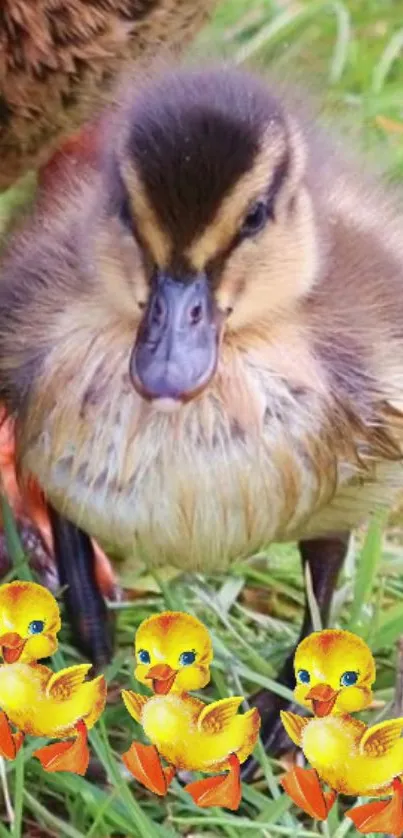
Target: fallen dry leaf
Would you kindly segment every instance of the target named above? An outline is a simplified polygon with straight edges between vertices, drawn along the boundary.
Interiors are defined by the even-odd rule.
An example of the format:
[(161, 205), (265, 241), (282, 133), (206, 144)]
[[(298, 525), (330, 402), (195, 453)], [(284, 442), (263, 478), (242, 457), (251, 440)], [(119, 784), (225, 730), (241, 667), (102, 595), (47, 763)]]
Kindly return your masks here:
[(381, 115), (378, 115), (375, 119), (376, 124), (381, 128), (388, 134), (396, 134), (403, 135), (403, 122), (397, 121)]

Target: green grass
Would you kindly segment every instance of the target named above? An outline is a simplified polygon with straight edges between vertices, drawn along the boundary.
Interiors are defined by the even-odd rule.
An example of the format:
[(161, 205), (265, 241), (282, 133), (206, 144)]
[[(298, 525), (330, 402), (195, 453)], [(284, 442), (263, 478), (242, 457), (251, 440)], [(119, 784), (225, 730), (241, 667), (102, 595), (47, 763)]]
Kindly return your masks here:
[[(207, 701), (234, 693), (247, 695), (262, 685), (289, 694), (274, 681), (276, 670), (298, 631), (303, 596), (302, 579), (298, 579), (298, 558), (294, 549), (289, 546), (271, 549), (269, 556), (237, 564), (228, 578), (187, 577), (161, 584), (162, 590), (147, 594), (148, 577), (139, 578), (139, 590), (144, 584), (144, 596), (134, 603), (126, 603), (118, 609), (118, 629), (117, 656), (106, 675), (113, 696), (102, 718), (90, 736), (97, 778), (46, 774), (31, 755), (39, 741), (28, 738), (16, 763), (6, 763), (6, 776), (15, 815), (14, 825), (8, 830), (5, 815), (0, 835), (30, 835), (29, 824), (33, 821), (40, 826), (43, 835), (72, 836), (133, 836), (137, 838), (168, 838), (175, 835), (236, 837), (244, 832), (251, 835), (290, 835), (296, 832), (301, 836), (327, 835), (341, 838), (348, 824), (333, 813), (325, 832), (298, 816), (277, 784), (281, 767), (258, 747), (257, 755), (262, 767), (262, 778), (252, 787), (246, 787), (239, 816), (220, 810), (202, 811), (194, 806), (175, 780), (167, 800), (162, 801), (143, 791), (126, 777), (119, 756), (135, 737), (142, 738), (142, 732), (127, 715), (118, 698), (117, 686), (135, 687), (132, 672), (132, 642), (137, 626), (151, 612), (174, 606), (195, 614), (205, 621), (212, 633), (215, 653), (211, 686), (202, 692)], [(394, 646), (401, 632), (403, 613), (403, 554), (388, 537), (381, 539), (382, 522), (375, 521), (366, 535), (359, 534), (335, 600), (332, 624), (353, 629), (369, 641), (377, 656), (378, 678), (376, 696), (386, 705), (379, 711), (388, 714), (394, 694)], [(68, 644), (68, 631), (64, 628), (56, 668), (77, 660)], [(378, 721), (379, 712), (370, 711), (365, 718)], [(368, 563), (360, 563), (361, 554), (371, 557)]]
[[(0, 765), (0, 797), (8, 792), (14, 815), (10, 824), (5, 801), (0, 809), (0, 836), (37, 838), (43, 836), (106, 838), (111, 835), (138, 838), (171, 838), (182, 835), (194, 838), (236, 838), (240, 836), (323, 836), (337, 838), (357, 833), (336, 807), (325, 826), (300, 816), (277, 784), (281, 766), (257, 748), (257, 756), (263, 769), (257, 784), (245, 788), (239, 816), (220, 810), (197, 809), (175, 780), (166, 801), (153, 797), (127, 778), (119, 756), (141, 733), (119, 700), (119, 686), (134, 687), (132, 649), (134, 634), (141, 621), (153, 611), (173, 607), (197, 614), (211, 630), (215, 653), (211, 684), (202, 694), (208, 700), (236, 693), (247, 695), (264, 686), (285, 693), (275, 680), (278, 667), (297, 636), (303, 607), (303, 587), (297, 554), (293, 546), (281, 546), (251, 561), (239, 562), (226, 577), (177, 576), (169, 571), (155, 579), (145, 572), (135, 577), (123, 570), (126, 586), (137, 590), (137, 599), (115, 606), (117, 625), (117, 653), (107, 675), (111, 696), (102, 719), (90, 736), (94, 759), (87, 777), (46, 774), (31, 755), (39, 743), (28, 738), (16, 762)], [(361, 147), (376, 157), (395, 181), (403, 176), (403, 84), (401, 4), (388, 0), (353, 0), (349, 2), (276, 2), (269, 0), (229, 0), (221, 5), (212, 23), (200, 38), (194, 54), (226, 57), (243, 64), (306, 80), (309, 89), (323, 101), (324, 112), (336, 117)], [(335, 597), (331, 624), (352, 629), (369, 641), (376, 655), (378, 675), (375, 696), (383, 704), (365, 716), (374, 722), (391, 712), (395, 683), (395, 646), (403, 630), (403, 541), (400, 527), (375, 520), (367, 533), (358, 532)], [(11, 575), (27, 578), (30, 574), (9, 513), (5, 508), (8, 542), (14, 565)], [(60, 650), (54, 661), (56, 668), (77, 661), (77, 654), (69, 644), (68, 629), (62, 629)], [(21, 186), (0, 200), (0, 219), (5, 223), (11, 210), (25, 203)]]

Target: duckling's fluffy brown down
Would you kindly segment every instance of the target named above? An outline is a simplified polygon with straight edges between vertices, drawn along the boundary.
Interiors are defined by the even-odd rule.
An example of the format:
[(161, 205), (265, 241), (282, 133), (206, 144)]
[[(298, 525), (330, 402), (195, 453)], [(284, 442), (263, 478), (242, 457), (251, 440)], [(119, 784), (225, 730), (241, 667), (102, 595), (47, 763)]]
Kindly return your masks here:
[(214, 6), (216, 0), (2, 0), (0, 15), (0, 188), (4, 189), (29, 168), (43, 164), (60, 141), (93, 113), (109, 97), (115, 78), (128, 61), (149, 62), (165, 45), (174, 52), (188, 45)]
[[(54, 506), (116, 552), (191, 569), (216, 570), (275, 541), (311, 538), (350, 530), (379, 504), (389, 503), (402, 483), (403, 267), (402, 220), (382, 186), (356, 170), (315, 128), (306, 129), (255, 77), (225, 68), (206, 72), (183, 70), (155, 80), (142, 92), (130, 91), (120, 116), (105, 137), (105, 150), (96, 170), (73, 180), (12, 240), (0, 283), (0, 395), (18, 416), (21, 468), (36, 475)], [(210, 297), (223, 322), (216, 369), (201, 393), (184, 400), (143, 399), (130, 373), (130, 361), (157, 272), (184, 286), (191, 276), (208, 276)], [(267, 220), (255, 233), (250, 231), (256, 200), (265, 203)]]

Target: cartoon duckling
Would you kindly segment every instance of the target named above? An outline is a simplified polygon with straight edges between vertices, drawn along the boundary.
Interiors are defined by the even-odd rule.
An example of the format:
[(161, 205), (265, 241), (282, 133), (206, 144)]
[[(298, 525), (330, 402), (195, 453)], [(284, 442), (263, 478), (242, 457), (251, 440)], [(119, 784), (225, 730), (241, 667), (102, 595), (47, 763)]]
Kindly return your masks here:
[[(186, 788), (198, 806), (205, 807), (216, 805), (235, 810), (239, 807), (241, 798), (240, 765), (251, 754), (258, 738), (260, 719), (257, 708), (240, 715), (236, 714), (243, 698), (239, 696), (223, 699), (206, 706), (203, 702), (190, 695), (189, 691), (205, 687), (210, 681), (209, 669), (213, 656), (211, 638), (205, 626), (195, 617), (183, 612), (166, 612), (152, 616), (143, 622), (136, 633), (135, 650), (137, 665), (134, 673), (138, 681), (152, 688), (155, 694), (150, 698), (126, 690), (122, 691), (123, 700), (131, 716), (141, 725), (152, 746), (134, 742), (123, 756), (124, 763), (136, 779), (156, 794), (164, 796), (177, 770), (198, 771), (209, 773), (227, 769), (227, 774), (207, 778), (188, 784)], [(161, 757), (167, 761), (168, 767), (163, 767)]]
[[(7, 759), (14, 759), (22, 743), (24, 734), (63, 738), (75, 736), (74, 742), (58, 742), (38, 749), (34, 753), (47, 771), (70, 771), (85, 775), (89, 759), (87, 732), (99, 718), (104, 708), (106, 696), (106, 683), (102, 674), (91, 681), (84, 682), (91, 664), (74, 665), (56, 673), (36, 662), (51, 655), (56, 651), (58, 644), (56, 636), (61, 627), (59, 608), (52, 594), (42, 586), (32, 582), (17, 581), (0, 586), (0, 651), (4, 661), (0, 669), (0, 754)], [(17, 728), (17, 733), (12, 732), (10, 723)]]
[[(343, 630), (324, 630), (310, 635), (301, 642), (296, 651), (294, 666), (297, 684), (294, 694), (299, 703), (313, 710), (315, 718), (304, 718), (287, 711), (281, 712), (281, 719), (290, 738), (300, 747), (312, 768), (308, 769), (297, 767), (288, 772), (281, 782), (286, 792), (298, 806), (313, 817), (325, 820), (338, 792), (345, 795), (378, 797), (391, 794), (391, 799), (371, 802), (345, 812), (361, 833), (383, 832), (401, 836), (403, 829), (403, 740), (401, 736), (403, 728), (403, 718), (392, 719), (369, 727), (362, 722), (353, 718), (350, 714), (368, 707), (372, 698), (371, 688), (376, 674), (374, 659), (366, 643), (356, 635)], [(332, 791), (326, 792), (321, 789), (320, 779), (328, 785)]]

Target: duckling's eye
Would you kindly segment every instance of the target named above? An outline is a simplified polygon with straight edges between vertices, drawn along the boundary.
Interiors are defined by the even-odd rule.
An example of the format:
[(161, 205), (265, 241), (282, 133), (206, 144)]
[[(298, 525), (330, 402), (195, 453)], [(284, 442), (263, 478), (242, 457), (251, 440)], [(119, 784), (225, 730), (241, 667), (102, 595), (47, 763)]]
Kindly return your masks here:
[(310, 675), (308, 671), (304, 669), (302, 669), (298, 671), (297, 675), (297, 679), (300, 683), (305, 684), (309, 684), (310, 682)]
[(150, 655), (148, 651), (141, 649), (143, 650), (139, 650), (138, 655), (138, 659), (141, 663), (146, 664), (150, 663)]
[(263, 201), (259, 201), (252, 206), (245, 217), (240, 230), (240, 234), (242, 238), (252, 236), (258, 233), (265, 225), (268, 218), (268, 207)]
[(356, 684), (358, 679), (358, 673), (354, 671), (347, 671), (340, 677), (340, 685), (345, 687), (352, 686)]
[(124, 197), (119, 209), (119, 217), (124, 226), (132, 233), (134, 224), (132, 212), (128, 195), (126, 194)]
[(28, 633), (33, 635), (38, 634), (40, 634), (43, 630), (45, 625), (44, 621), (38, 620), (34, 620), (32, 621), (31, 621), (28, 627)]
[(179, 660), (180, 665), (185, 666), (190, 665), (194, 663), (196, 659), (196, 655), (195, 652), (191, 651), (186, 651), (181, 654)]

